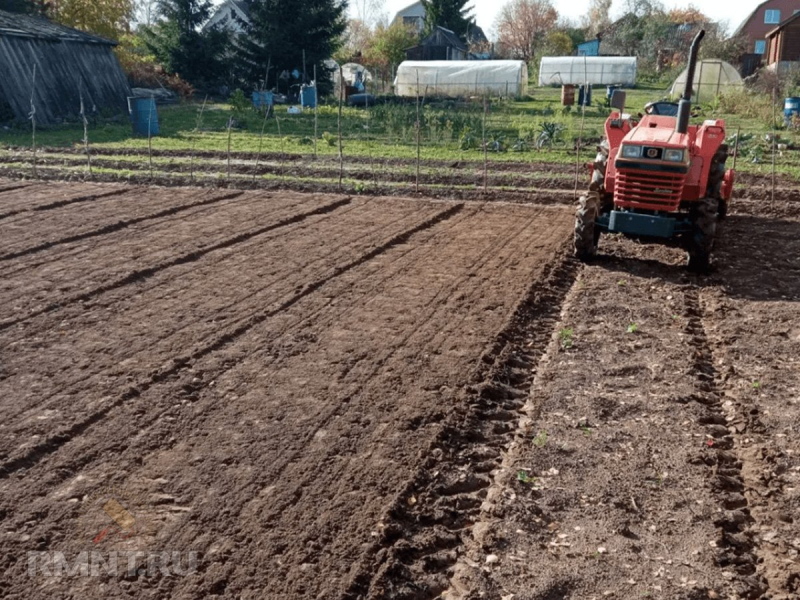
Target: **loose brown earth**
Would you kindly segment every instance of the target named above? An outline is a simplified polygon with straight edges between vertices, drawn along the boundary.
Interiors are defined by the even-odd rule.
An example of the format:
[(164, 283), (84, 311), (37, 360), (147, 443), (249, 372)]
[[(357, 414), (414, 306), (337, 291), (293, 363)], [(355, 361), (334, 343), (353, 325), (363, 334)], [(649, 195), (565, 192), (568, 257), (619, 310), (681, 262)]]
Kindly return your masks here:
[[(784, 189), (775, 205), (744, 199), (720, 229), (715, 272), (703, 278), (686, 274), (680, 251), (608, 237), (595, 264), (580, 266), (567, 257), (572, 218), (570, 207), (293, 193), (0, 180), (0, 596), (12, 598), (461, 598), (800, 598), (800, 307), (800, 228), (794, 189)], [(138, 559), (134, 569), (52, 577), (31, 570), (31, 552), (129, 552), (197, 552), (198, 566), (170, 576)], [(102, 509), (111, 498), (125, 506), (137, 521), (130, 530), (118, 527)]]

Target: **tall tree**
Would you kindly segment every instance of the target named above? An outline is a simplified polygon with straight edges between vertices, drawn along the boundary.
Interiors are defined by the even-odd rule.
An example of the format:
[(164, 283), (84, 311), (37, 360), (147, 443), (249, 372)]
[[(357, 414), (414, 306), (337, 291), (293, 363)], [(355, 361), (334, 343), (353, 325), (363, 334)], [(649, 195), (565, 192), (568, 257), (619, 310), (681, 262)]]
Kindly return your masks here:
[(383, 17), (385, 4), (385, 0), (352, 0), (350, 5), (354, 15), (354, 20), (360, 21), (371, 28)]
[(475, 17), (471, 15), (472, 7), (466, 7), (467, 0), (420, 0), (425, 10), (425, 17), (423, 35), (429, 35), (436, 27), (440, 26), (452, 31), (466, 41), (469, 31), (474, 25)]
[[(359, 19), (350, 19), (347, 24), (347, 27), (341, 41), (341, 46), (333, 56), (336, 61), (340, 63), (350, 62), (363, 54), (372, 41), (373, 33), (372, 29), (363, 21)], [(358, 59), (354, 62), (360, 62)]]
[(612, 0), (591, 0), (588, 11), (584, 17), (582, 23), (587, 32), (589, 38), (594, 38), (603, 32), (611, 25), (610, 12), (612, 4)]
[(35, 0), (0, 0), (0, 10), (14, 13), (29, 14), (34, 14), (41, 13), (44, 7), (43, 7), (42, 3)]
[(219, 29), (200, 30), (200, 26), (207, 20), (213, 7), (210, 0), (158, 0), (158, 13), (161, 19), (152, 27), (144, 27), (142, 35), (146, 45), (168, 74), (176, 74), (196, 87), (205, 88), (219, 83), (225, 78), (224, 58), (228, 48), (229, 35), (226, 31)]
[(117, 40), (124, 34), (130, 30), (130, 23), (134, 14), (134, 0), (51, 0), (47, 5), (47, 15), (56, 22), (110, 39)]
[(264, 78), (268, 64), (273, 65), (268, 86), (273, 87), (275, 81), (273, 73), (306, 73), (306, 79), (310, 78), (315, 64), (322, 90), (330, 89), (330, 73), (323, 61), (332, 57), (342, 43), (342, 36), (346, 29), (347, 0), (248, 0), (250, 21), (246, 34), (241, 36), (237, 42), (237, 51), (242, 69), (241, 76), (244, 84), (255, 85)]
[(397, 22), (387, 27), (381, 24), (377, 27), (369, 45), (363, 52), (365, 64), (375, 70), (386, 73), (405, 59), (405, 50), (419, 42), (416, 28), (406, 25), (401, 22)]
[(539, 46), (543, 43), (547, 36), (555, 27), (558, 20), (558, 13), (549, 0), (510, 0), (501, 10), (497, 23), (500, 44), (511, 57), (528, 61), (533, 59)]

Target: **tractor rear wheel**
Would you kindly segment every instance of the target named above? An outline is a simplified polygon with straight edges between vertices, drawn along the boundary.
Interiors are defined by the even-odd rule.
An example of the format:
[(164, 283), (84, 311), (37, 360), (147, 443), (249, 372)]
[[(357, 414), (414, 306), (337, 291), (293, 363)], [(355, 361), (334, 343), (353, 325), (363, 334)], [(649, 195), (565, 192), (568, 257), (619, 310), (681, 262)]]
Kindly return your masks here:
[(575, 256), (583, 261), (588, 261), (596, 255), (601, 230), (595, 224), (600, 212), (600, 194), (596, 191), (589, 191), (588, 193), (580, 197), (576, 214), (574, 237), (574, 248)]
[(718, 199), (710, 197), (699, 201), (695, 210), (692, 233), (690, 238), (688, 251), (689, 255), (688, 268), (695, 272), (704, 272), (708, 269), (715, 238), (718, 207)]

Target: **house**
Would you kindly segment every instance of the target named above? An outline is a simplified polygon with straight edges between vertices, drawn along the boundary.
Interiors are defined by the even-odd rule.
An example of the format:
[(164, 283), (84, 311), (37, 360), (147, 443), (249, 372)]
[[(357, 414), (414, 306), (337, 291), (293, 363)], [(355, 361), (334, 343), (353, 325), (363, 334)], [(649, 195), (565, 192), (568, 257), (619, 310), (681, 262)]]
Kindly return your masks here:
[(767, 49), (767, 35), (783, 22), (800, 11), (800, 0), (767, 0), (760, 3), (750, 15), (746, 18), (735, 32), (734, 36), (744, 36), (748, 42), (748, 53), (765, 56)]
[(599, 36), (595, 39), (577, 45), (577, 56), (600, 56), (600, 49), (601, 39)]
[(777, 27), (766, 34), (767, 49), (765, 61), (768, 67), (780, 71), (793, 67), (800, 68), (800, 10), (786, 19)]
[(245, 32), (247, 27), (250, 23), (249, 14), (249, 8), (246, 2), (242, 0), (226, 0), (216, 8), (216, 10), (209, 20), (203, 26), (203, 31), (218, 27), (237, 35)]
[(51, 124), (79, 115), (82, 95), (87, 114), (103, 111), (120, 113), (127, 110), (127, 97), (131, 94), (127, 80), (113, 52), (115, 42), (40, 18), (0, 10), (0, 121), (25, 120), (30, 115), (32, 92), (36, 121), (41, 124)]
[(466, 44), (452, 31), (438, 25), (432, 33), (423, 39), (419, 45), (410, 48), (406, 50), (406, 59), (415, 61), (426, 60), (467, 60), (469, 56), (469, 50)]
[(392, 21), (393, 24), (398, 23), (413, 27), (417, 32), (421, 34), (424, 28), (424, 24), (426, 13), (425, 9), (421, 1), (418, 1), (397, 12), (397, 13)]

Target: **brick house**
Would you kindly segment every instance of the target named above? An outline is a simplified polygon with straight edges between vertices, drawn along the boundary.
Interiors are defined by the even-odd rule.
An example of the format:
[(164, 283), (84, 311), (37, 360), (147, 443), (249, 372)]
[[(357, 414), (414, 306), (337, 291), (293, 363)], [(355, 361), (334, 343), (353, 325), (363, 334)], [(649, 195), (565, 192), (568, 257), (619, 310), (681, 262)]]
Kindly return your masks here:
[(767, 0), (760, 3), (738, 28), (734, 35), (744, 35), (748, 41), (747, 53), (762, 55), (766, 60), (767, 49), (767, 34), (796, 13), (800, 13), (800, 0)]

